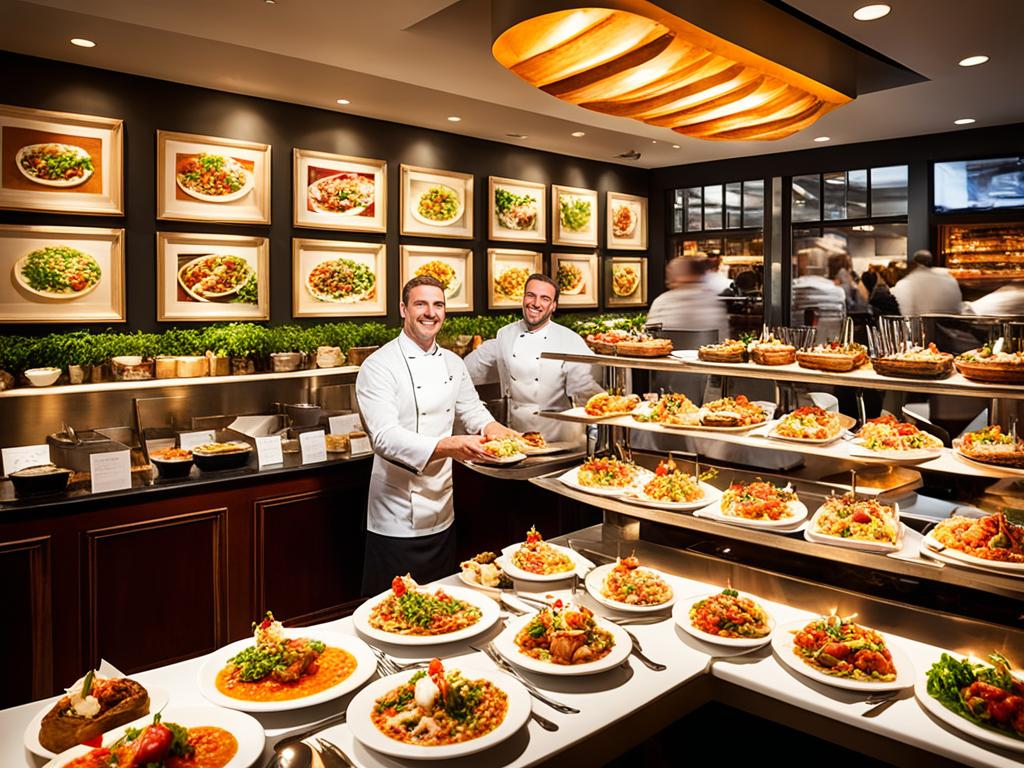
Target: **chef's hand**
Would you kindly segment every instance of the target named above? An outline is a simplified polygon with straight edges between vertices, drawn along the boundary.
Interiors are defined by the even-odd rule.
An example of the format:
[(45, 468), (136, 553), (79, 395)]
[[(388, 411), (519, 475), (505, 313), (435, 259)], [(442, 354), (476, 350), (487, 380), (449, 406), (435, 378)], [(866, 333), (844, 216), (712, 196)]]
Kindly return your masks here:
[(449, 458), (464, 461), (487, 461), (494, 458), (483, 450), (482, 445), (488, 439), (477, 435), (456, 435), (443, 438), (438, 442), (432, 458)]
[(502, 425), (494, 420), (486, 425), (483, 431), (484, 437), (488, 440), (521, 437), (520, 433)]

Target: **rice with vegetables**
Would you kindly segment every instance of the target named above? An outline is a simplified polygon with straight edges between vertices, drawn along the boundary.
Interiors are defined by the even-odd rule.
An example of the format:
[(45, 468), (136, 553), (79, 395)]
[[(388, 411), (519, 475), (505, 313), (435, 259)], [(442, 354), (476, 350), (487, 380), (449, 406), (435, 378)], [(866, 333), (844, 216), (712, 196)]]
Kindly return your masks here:
[(391, 591), (385, 599), (372, 608), (369, 619), (370, 626), (381, 631), (402, 635), (425, 636), (449, 634), (472, 626), (481, 619), (482, 613), (478, 607), (450, 596), (441, 587), (432, 593), (421, 590), (410, 575), (393, 579)]

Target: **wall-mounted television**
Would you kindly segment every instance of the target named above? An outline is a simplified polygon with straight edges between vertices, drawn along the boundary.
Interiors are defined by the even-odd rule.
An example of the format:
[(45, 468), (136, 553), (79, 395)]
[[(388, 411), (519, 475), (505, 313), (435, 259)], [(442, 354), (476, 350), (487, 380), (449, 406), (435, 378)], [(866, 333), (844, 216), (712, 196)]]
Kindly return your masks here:
[(934, 208), (936, 212), (966, 211), (1024, 207), (1024, 157), (1019, 156), (978, 160), (939, 162), (934, 163)]

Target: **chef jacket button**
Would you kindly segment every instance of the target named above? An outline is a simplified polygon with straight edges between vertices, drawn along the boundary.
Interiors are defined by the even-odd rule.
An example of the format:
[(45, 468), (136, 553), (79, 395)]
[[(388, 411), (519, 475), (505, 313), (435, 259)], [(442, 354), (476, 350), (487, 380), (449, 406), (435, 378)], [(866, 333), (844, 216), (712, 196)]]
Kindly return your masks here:
[(419, 385), (417, 385), (416, 388), (419, 389), (422, 387)]
[(425, 416), (426, 414), (425, 412), (421, 412), (420, 416)]
[(516, 381), (516, 378), (513, 376), (511, 377), (513, 381)]
[(525, 333), (521, 333), (520, 336), (520, 338), (525, 337)]
[(516, 356), (516, 355), (514, 352), (512, 356), (514, 359)]
[(536, 356), (535, 359), (538, 360), (540, 359), (540, 356)]
[(446, 408), (446, 412), (451, 412), (451, 408), (448, 408), (447, 410)]
[(539, 378), (535, 378), (535, 382), (539, 381)]

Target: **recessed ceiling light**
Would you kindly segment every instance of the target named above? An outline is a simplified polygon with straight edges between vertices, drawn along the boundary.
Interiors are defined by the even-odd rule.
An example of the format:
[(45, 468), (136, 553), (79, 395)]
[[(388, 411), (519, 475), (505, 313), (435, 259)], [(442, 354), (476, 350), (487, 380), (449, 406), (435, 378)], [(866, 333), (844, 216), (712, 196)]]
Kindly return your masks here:
[(973, 67), (985, 63), (989, 61), (989, 57), (985, 55), (973, 55), (975, 56), (970, 56), (963, 59), (958, 62), (959, 66), (964, 67)]
[(276, 4), (276, 0), (264, 0), (266, 4), (270, 5), (274, 5)]
[(888, 15), (891, 11), (891, 7), (886, 4), (870, 4), (857, 9), (853, 15), (856, 20), (863, 21), (869, 21), (878, 19)]
[(673, 144), (672, 147), (674, 149), (679, 149), (680, 147), (681, 146), (677, 144)]
[(813, 139), (814, 142), (821, 143), (830, 141), (830, 137), (828, 136), (820, 136)]
[(962, 118), (954, 120), (954, 125), (966, 125), (975, 123), (977, 121), (973, 118)]
[(95, 42), (91, 40), (82, 38), (74, 38), (70, 40), (71, 44), (79, 47), (88, 48), (92, 48), (96, 46)]
[(658, 143), (657, 140), (652, 140), (651, 142), (652, 144), (656, 144)]
[(448, 116), (447, 119), (450, 122), (457, 122), (461, 121), (461, 117), (453, 115), (452, 116)]
[(506, 137), (517, 139), (525, 139), (529, 137), (525, 134), (515, 133), (506, 133)]
[(576, 131), (571, 133), (571, 136), (574, 137), (578, 138), (586, 136), (585, 132), (581, 131)]
[(337, 104), (342, 105), (348, 105), (351, 103), (350, 100), (344, 98), (340, 98), (336, 100)]

